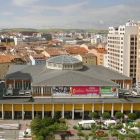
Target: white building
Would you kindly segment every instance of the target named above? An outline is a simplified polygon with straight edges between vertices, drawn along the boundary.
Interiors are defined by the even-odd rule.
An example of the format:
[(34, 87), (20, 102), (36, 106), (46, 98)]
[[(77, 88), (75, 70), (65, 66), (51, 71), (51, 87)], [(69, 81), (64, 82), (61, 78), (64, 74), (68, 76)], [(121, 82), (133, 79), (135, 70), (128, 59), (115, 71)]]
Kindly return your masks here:
[(136, 69), (137, 45), (137, 24), (133, 23), (133, 21), (129, 21), (125, 24), (127, 25), (121, 25), (118, 27), (109, 27), (108, 42), (108, 64), (109, 68), (115, 70), (115, 71), (125, 75), (129, 77), (132, 77), (135, 82), (136, 74)]

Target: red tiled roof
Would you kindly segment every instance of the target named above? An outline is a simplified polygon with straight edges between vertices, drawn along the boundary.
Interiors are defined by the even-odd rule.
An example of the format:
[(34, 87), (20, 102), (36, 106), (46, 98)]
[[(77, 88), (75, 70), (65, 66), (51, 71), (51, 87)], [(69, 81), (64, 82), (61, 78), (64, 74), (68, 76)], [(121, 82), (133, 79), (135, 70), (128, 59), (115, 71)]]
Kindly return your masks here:
[(94, 49), (97, 50), (98, 53), (107, 53), (107, 50), (103, 49), (99, 49), (101, 48), (97, 49), (99, 48)]
[(13, 57), (2, 55), (0, 57), (0, 63), (5, 63), (12, 62), (13, 59), (11, 58)]
[(83, 54), (88, 53), (88, 50), (83, 47), (65, 47), (66, 50), (68, 50), (73, 54)]

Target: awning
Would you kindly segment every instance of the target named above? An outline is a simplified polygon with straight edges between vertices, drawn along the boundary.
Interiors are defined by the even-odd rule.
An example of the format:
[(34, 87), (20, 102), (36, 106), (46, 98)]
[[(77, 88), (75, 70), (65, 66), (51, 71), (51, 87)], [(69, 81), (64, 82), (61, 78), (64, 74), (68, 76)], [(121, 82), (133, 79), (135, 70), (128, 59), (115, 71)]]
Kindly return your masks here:
[(83, 112), (83, 110), (73, 110), (76, 112)]

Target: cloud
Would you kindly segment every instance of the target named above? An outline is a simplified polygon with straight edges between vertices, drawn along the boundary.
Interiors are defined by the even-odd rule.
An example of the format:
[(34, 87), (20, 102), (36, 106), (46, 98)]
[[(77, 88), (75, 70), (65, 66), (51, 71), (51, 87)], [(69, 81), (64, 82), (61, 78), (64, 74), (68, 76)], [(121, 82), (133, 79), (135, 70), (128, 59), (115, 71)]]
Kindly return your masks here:
[[(25, 7), (20, 7), (20, 11), (25, 14), (22, 16), (15, 14), (11, 21), (10, 19), (9, 26), (17, 27), (21, 27), (44, 28), (67, 28), (88, 29), (108, 29), (108, 27), (113, 26), (118, 26), (124, 24), (129, 20), (127, 19), (132, 19), (136, 21), (140, 20), (139, 18), (140, 8), (140, 2), (136, 1), (138, 2), (133, 3), (133, 2), (122, 5), (118, 5), (94, 8), (90, 7), (87, 8), (87, 5), (91, 3), (90, 2), (89, 0), (81, 1), (82, 2), (66, 5), (60, 5), (62, 6), (54, 5), (42, 4), (34, 5), (33, 3), (39, 1), (37, 0), (12, 0), (18, 2), (15, 4), (22, 6), (27, 4), (29, 6)], [(9, 25), (7, 21), (4, 25), (4, 20), (1, 24), (1, 26)], [(47, 12), (52, 12), (53, 14), (47, 14)], [(55, 13), (56, 13), (58, 14), (56, 16)]]
[(15, 13), (11, 12), (2, 12), (1, 15), (10, 16), (8, 15), (13, 15)]
[(12, 0), (12, 3), (17, 6), (22, 6), (20, 7), (28, 6), (36, 2), (37, 2), (42, 0)]

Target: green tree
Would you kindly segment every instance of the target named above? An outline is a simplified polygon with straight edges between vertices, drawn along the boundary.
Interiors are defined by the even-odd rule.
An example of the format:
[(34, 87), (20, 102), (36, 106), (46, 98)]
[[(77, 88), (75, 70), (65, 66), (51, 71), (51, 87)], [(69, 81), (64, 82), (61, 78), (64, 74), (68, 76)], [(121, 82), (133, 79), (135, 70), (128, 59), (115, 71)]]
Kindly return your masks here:
[(83, 134), (80, 130), (77, 134), (78, 137), (79, 135), (79, 139), (82, 139), (80, 138), (84, 136), (84, 132)]
[(90, 112), (89, 117), (93, 119), (97, 118), (97, 116), (98, 116), (96, 112)]
[(118, 137), (120, 140), (124, 140), (126, 136), (121, 134), (120, 133)]
[(119, 119), (123, 118), (124, 116), (125, 115), (121, 112), (116, 112), (115, 115), (116, 118)]
[(128, 115), (128, 119), (132, 120), (136, 120), (137, 117), (135, 113), (129, 113)]
[(102, 115), (102, 118), (105, 119), (109, 119), (110, 117), (110, 113), (106, 112), (105, 111)]
[(30, 126), (32, 134), (35, 135), (37, 135), (42, 127), (42, 123), (40, 118), (38, 114), (37, 114), (33, 121), (32, 122)]
[(84, 135), (85, 140), (89, 140), (89, 136), (88, 135)]

